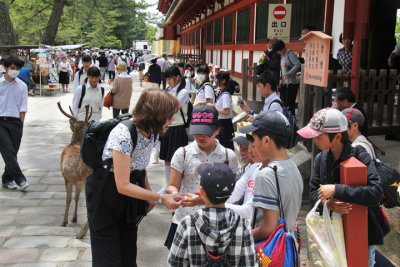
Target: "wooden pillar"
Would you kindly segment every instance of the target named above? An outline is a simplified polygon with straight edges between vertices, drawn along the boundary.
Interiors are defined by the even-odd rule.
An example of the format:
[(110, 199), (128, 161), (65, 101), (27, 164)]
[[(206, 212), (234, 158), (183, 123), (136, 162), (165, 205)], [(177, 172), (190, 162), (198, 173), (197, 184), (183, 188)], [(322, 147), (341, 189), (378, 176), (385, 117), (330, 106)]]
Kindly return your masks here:
[[(367, 207), (355, 204), (352, 204), (352, 209), (349, 213), (342, 216), (345, 239), (347, 261), (348, 267), (368, 267), (368, 212)], [(340, 182), (347, 185), (360, 186), (367, 184), (367, 167), (353, 156), (351, 158), (341, 163), (340, 170)]]
[(248, 64), (248, 59), (244, 59), (242, 63), (242, 98), (246, 100), (248, 99)]
[(324, 28), (324, 32), (329, 35), (332, 35), (333, 16), (334, 8), (334, 0), (326, 0), (325, 15)]

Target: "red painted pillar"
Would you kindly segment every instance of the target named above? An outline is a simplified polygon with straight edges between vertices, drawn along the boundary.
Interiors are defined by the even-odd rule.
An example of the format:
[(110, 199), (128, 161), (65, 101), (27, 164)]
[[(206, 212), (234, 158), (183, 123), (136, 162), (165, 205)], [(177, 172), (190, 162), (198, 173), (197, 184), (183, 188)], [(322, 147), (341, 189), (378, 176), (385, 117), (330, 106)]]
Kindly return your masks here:
[[(349, 214), (343, 215), (343, 224), (345, 239), (347, 261), (348, 267), (368, 267), (368, 211), (366, 206), (361, 206), (356, 204), (352, 204), (352, 209)], [(340, 174), (341, 184), (361, 186), (367, 184), (367, 167), (356, 158), (352, 157), (346, 161), (341, 163)]]

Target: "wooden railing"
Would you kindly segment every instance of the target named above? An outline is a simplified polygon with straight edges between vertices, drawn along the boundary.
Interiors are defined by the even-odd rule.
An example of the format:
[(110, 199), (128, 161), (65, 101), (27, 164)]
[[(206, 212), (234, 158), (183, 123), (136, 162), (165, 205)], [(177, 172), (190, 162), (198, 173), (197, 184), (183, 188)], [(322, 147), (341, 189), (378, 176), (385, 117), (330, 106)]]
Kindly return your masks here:
[(204, 64), (202, 59), (200, 55), (186, 54), (179, 54), (177, 57), (179, 60), (185, 63), (190, 59), (191, 60), (192, 60), (193, 65), (198, 66), (202, 64)]

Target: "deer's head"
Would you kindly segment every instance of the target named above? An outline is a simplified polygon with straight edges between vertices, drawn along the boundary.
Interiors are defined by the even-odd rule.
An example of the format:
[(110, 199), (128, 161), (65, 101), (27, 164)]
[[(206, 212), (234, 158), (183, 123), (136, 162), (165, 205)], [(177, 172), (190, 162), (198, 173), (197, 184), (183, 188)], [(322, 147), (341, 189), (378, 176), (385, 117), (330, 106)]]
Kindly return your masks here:
[(89, 105), (85, 106), (86, 111), (85, 116), (85, 120), (83, 121), (79, 121), (76, 117), (72, 115), (73, 114), (71, 108), (72, 107), (69, 107), (71, 112), (71, 114), (66, 113), (61, 106), (60, 102), (58, 102), (57, 105), (60, 110), (66, 117), (70, 119), (72, 123), (71, 124), (70, 128), (73, 133), (71, 141), (71, 143), (76, 143), (80, 144), (81, 141), (83, 136), (84, 130), (90, 119), (92, 115), (92, 108), (90, 111), (90, 115), (89, 112)]

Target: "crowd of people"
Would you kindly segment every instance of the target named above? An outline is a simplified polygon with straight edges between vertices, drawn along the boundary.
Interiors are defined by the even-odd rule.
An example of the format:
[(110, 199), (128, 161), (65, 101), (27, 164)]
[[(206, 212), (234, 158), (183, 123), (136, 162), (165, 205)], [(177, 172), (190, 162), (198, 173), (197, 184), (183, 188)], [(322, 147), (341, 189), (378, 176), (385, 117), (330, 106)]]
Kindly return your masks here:
[[(191, 62), (177, 62), (171, 65), (166, 55), (152, 59), (146, 74), (142, 74), (148, 88), (144, 90), (132, 112), (136, 138), (126, 124), (120, 123), (110, 132), (101, 156), (104, 161), (112, 160), (112, 167), (95, 169), (87, 179), (86, 194), (93, 262), (93, 266), (136, 266), (138, 226), (143, 215), (147, 215), (158, 201), (174, 212), (169, 231), (165, 233), (165, 246), (169, 249), (168, 266), (257, 266), (262, 257), (254, 249), (254, 244), (270, 238), (280, 224), (280, 219), (285, 218), (288, 232), (299, 250), (297, 219), (302, 201), (303, 179), (294, 161), (288, 157), (287, 149), (292, 129), (284, 110), (295, 113), (301, 61), (293, 51), (286, 48), (283, 41), (271, 38), (267, 50), (261, 57), (256, 80), (258, 91), (265, 99), (263, 110), (256, 115), (242, 98), (238, 104), (248, 115), (248, 123), (238, 129), (241, 134), (235, 135), (233, 125), (232, 95), (238, 91), (238, 84), (231, 77), (229, 71), (212, 64), (199, 66), (196, 70)], [(375, 156), (373, 147), (366, 137), (368, 132), (366, 114), (357, 103), (350, 89), (345, 87), (336, 89), (332, 106), (315, 113), (308, 125), (297, 132), (302, 138), (312, 138), (321, 152), (315, 157), (310, 183), (310, 204), (326, 202), (329, 210), (342, 214), (350, 212), (354, 204), (367, 206), (369, 219), (369, 265), (374, 266), (375, 246), (383, 243), (384, 233), (376, 219), (383, 216), (379, 206), (382, 194), (379, 175), (373, 163)], [(78, 121), (83, 121), (86, 115), (85, 106), (90, 106), (93, 121), (101, 121), (105, 94), (101, 83), (105, 81), (107, 72), (113, 98), (113, 118), (129, 112), (133, 81), (130, 72), (136, 68), (142, 73), (145, 66), (136, 63), (139, 55), (121, 52), (115, 55), (102, 52), (99, 57), (77, 52), (72, 64), (67, 62), (67, 57), (61, 57), (59, 81), (67, 92), (70, 73), (74, 73), (74, 91), (72, 112)], [(17, 155), (22, 135), (23, 123), (27, 107), (27, 85), (17, 77), (22, 71), (23, 62), (14, 56), (4, 60), (5, 75), (0, 80), (0, 95), (6, 95), (0, 104), (0, 151), (6, 166), (2, 179), (3, 187), (12, 190), (19, 188), (24, 191), (29, 185), (18, 164)], [(368, 166), (367, 186), (349, 186), (340, 184), (340, 164), (352, 155)], [(152, 192), (146, 170), (150, 162), (152, 153), (165, 162), (165, 186), (158, 192)], [(338, 59), (346, 74), (351, 70), (348, 64), (351, 53), (351, 40), (343, 39), (344, 48), (338, 52)], [(234, 149), (234, 141), (238, 146), (241, 159), (237, 159)], [(104, 187), (97, 193), (101, 179), (106, 179)], [(101, 200), (93, 205), (95, 197)]]

